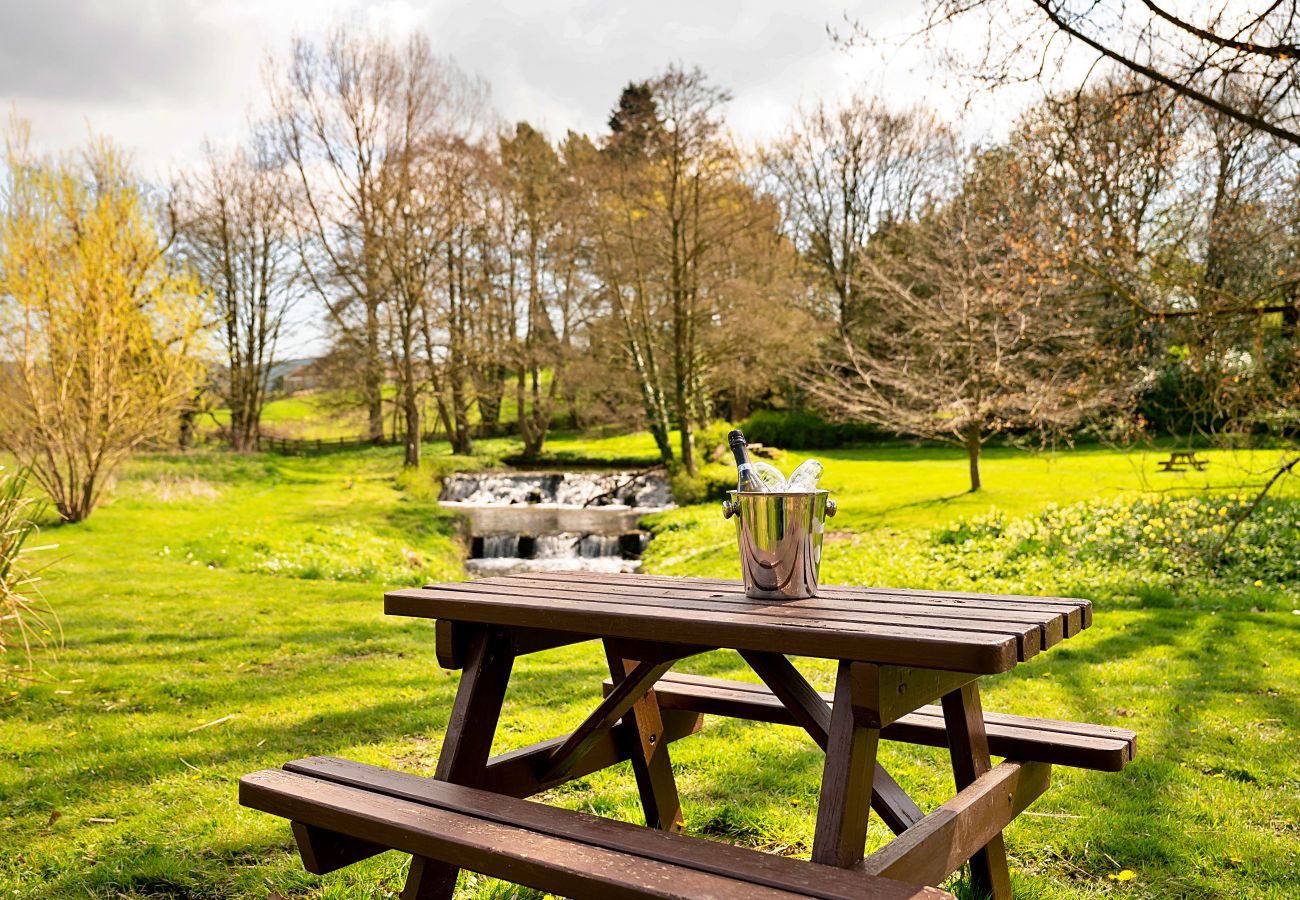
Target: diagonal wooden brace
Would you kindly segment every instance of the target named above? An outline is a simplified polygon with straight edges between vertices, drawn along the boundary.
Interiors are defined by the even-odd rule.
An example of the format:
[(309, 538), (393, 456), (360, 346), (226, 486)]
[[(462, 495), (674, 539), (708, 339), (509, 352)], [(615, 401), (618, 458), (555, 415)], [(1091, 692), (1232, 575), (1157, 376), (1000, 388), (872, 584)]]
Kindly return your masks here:
[[(514, 797), (527, 797), (555, 787), (563, 783), (635, 758), (641, 751), (641, 744), (637, 730), (625, 715), (608, 734), (599, 738), (579, 761), (560, 777), (542, 780), (537, 777), (538, 770), (546, 768), (555, 750), (563, 744), (567, 737), (558, 737), (505, 753), (488, 760), (486, 781), (494, 792)], [(680, 710), (664, 710), (661, 722), (662, 727), (660, 741), (665, 745), (698, 732), (702, 725), (703, 715)]]
[[(647, 826), (659, 830), (680, 833), (684, 827), (684, 818), (672, 768), (668, 745), (668, 718), (660, 709), (653, 687), (643, 695), (624, 716), (618, 727), (625, 728), (636, 740), (630, 758)], [(655, 661), (662, 662), (689, 655), (690, 648), (668, 645), (637, 645), (632, 641), (606, 639), (604, 643), (612, 686), (633, 674), (639, 662)]]
[(614, 688), (588, 717), (546, 760), (538, 779), (545, 782), (560, 779), (583, 758), (595, 743), (608, 733), (615, 723), (634, 706), (637, 702), (672, 665), (675, 659), (641, 662)]
[[(808, 682), (786, 657), (780, 654), (749, 651), (741, 651), (742, 656), (787, 709), (795, 720), (824, 751), (827, 747), (831, 726), (832, 708)], [(899, 834), (921, 820), (924, 814), (881, 764), (876, 761), (872, 786), (871, 806), (894, 833)]]
[(1050, 783), (1050, 765), (1045, 763), (1006, 761), (981, 776), (946, 803), (933, 811), (915, 826), (860, 863), (858, 868), (871, 874), (936, 886), (958, 869), (1046, 790)]

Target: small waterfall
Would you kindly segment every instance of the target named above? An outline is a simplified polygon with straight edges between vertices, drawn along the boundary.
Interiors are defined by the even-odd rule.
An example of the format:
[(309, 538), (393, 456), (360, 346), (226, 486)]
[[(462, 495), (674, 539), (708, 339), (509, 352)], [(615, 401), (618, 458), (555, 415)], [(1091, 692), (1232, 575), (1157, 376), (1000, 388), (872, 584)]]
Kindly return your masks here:
[(536, 542), (536, 558), (543, 559), (551, 559), (568, 558), (577, 555), (575, 550), (582, 536), (571, 533), (562, 532), (556, 534), (538, 535)]
[(667, 479), (656, 473), (598, 472), (556, 473), (485, 472), (456, 474), (445, 479), (439, 501), (468, 515), (473, 529), (471, 556), (465, 566), (472, 575), (510, 574), (515, 572), (579, 570), (601, 572), (635, 572), (650, 536), (636, 527), (641, 514), (672, 506)]
[(610, 556), (622, 556), (622, 535), (611, 535), (589, 534), (581, 536), (577, 543), (576, 550), (576, 555), (587, 558)]
[(481, 558), (520, 557), (520, 534), (496, 533), (474, 537), (474, 556)]

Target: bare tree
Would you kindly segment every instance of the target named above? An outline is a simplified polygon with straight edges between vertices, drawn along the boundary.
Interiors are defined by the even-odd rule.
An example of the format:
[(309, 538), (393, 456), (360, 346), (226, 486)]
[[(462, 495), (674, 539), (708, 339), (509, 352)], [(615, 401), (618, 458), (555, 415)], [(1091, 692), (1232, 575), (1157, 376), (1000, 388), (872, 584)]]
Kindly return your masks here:
[(1283, 394), (1271, 367), (1258, 364), (1275, 344), (1271, 337), (1297, 311), (1295, 266), (1288, 249), (1295, 214), (1289, 177), (1294, 163), (1286, 145), (1220, 115), (1192, 106), (1173, 93), (1144, 90), (1130, 79), (1108, 80), (1091, 89), (1049, 98), (1026, 116), (1009, 143), (1038, 195), (1053, 234), (1039, 242), (1041, 277), (1075, 294), (1090, 293), (1097, 301), (1099, 358), (1109, 352), (1109, 364), (1129, 368), (1142, 364), (1158, 372), (1161, 383), (1144, 395), (1164, 424), (1181, 434), (1242, 427)]
[[(921, 34), (937, 43), (949, 34), (946, 25), (982, 16), (986, 24), (985, 38), (972, 46), (950, 47), (946, 54), (958, 69), (994, 86), (1038, 79), (1050, 84), (1067, 67), (1087, 68), (1100, 62), (1129, 71), (1151, 88), (1167, 89), (1247, 127), (1295, 145), (1300, 143), (1300, 107), (1297, 103), (1300, 56), (1300, 8), (1295, 0), (1247, 0), (1215, 6), (1175, 4), (1162, 0), (1101, 0), (1081, 5), (1062, 0), (927, 0), (927, 19)], [(853, 24), (848, 41), (869, 36), (863, 27)]]
[(268, 85), (275, 114), (274, 123), (283, 151), (298, 176), (301, 212), (298, 221), (305, 272), (338, 326), (359, 331), (365, 364), (361, 380), (371, 439), (383, 438), (383, 388), (385, 365), (381, 349), (383, 320), (381, 309), (387, 297), (380, 243), (383, 235), (383, 168), (393, 143), (408, 140), (404, 110), (394, 109), (404, 67), (429, 55), (427, 42), (415, 37), (400, 51), (387, 40), (337, 25), (320, 46), (302, 39), (295, 41), (288, 66), (268, 68)]
[(227, 373), (221, 389), (230, 412), (229, 443), (236, 452), (254, 451), (259, 444), (261, 416), (282, 328), (298, 294), (297, 273), (298, 255), (292, 241), (290, 213), (285, 204), (287, 175), (266, 142), (255, 141), (250, 149), (240, 148), (224, 157), (209, 147), (204, 168), (175, 189), (173, 206), (182, 254), (211, 293), (219, 321), (217, 332), (225, 352)]
[(432, 379), (420, 364), (423, 327), (440, 291), (452, 292), (451, 281), (461, 277), (457, 269), (445, 261), (445, 250), (454, 239), (457, 218), (462, 215), (462, 160), (482, 157), (476, 143), (480, 126), (487, 113), (487, 97), (484, 83), (465, 75), (451, 63), (433, 58), (424, 44), (420, 52), (409, 55), (395, 89), (392, 109), (402, 115), (399, 139), (392, 141), (382, 172), (381, 234), (378, 241), (392, 313), (394, 357), (398, 368), (399, 401), (405, 432), (405, 465), (419, 466), (421, 433), (420, 394)]
[[(339, 26), (318, 46), (299, 39), (287, 67), (269, 76), (278, 138), (299, 179), (301, 214), (298, 218), (307, 275), (341, 328), (358, 332), (365, 362), (361, 385), (372, 439), (383, 437), (383, 387), (388, 361), (384, 350), (387, 343), (397, 366), (408, 465), (419, 464), (419, 393), (428, 380), (417, 369), (417, 348), (437, 331), (428, 318), (437, 275), (453, 294), (450, 310), (456, 311), (461, 277), (452, 263), (455, 227), (447, 222), (459, 207), (456, 165), (446, 166), (481, 121), (486, 92), (482, 83), (466, 77), (453, 63), (435, 56), (426, 38), (415, 34), (399, 47), (384, 38)], [(447, 330), (458, 353), (461, 326)]]
[(592, 241), (592, 273), (600, 286), (599, 301), (616, 327), (617, 339), (641, 400), (644, 422), (653, 437), (662, 460), (669, 463), (675, 458), (672, 446), (668, 374), (664, 364), (663, 330), (658, 299), (652, 280), (652, 262), (640, 234), (644, 214), (637, 209), (636, 199), (641, 191), (645, 162), (633, 148), (611, 147), (604, 155), (585, 137), (571, 136), (564, 147), (567, 164), (578, 173), (584, 189), (582, 209), (584, 229)]
[(799, 386), (808, 361), (817, 355), (828, 332), (834, 332), (837, 322), (819, 316), (820, 308), (799, 300), (808, 293), (807, 272), (793, 243), (781, 231), (782, 216), (776, 199), (756, 194), (738, 183), (732, 198), (738, 208), (743, 208), (754, 225), (735, 235), (712, 260), (705, 301), (708, 314), (701, 318), (700, 353), (709, 364), (696, 369), (705, 380), (695, 390), (701, 422), (719, 413), (735, 423), (747, 417), (754, 403), (766, 400), (779, 389)]
[(837, 109), (823, 103), (799, 111), (788, 129), (759, 155), (764, 181), (781, 203), (786, 228), (830, 306), (841, 336), (846, 333), (859, 310), (864, 250), (871, 235), (886, 223), (904, 221), (952, 188), (958, 163), (955, 135), (931, 115), (918, 110), (893, 112), (878, 100), (856, 96)]
[[(512, 365), (516, 375), (515, 396), (524, 459), (540, 456), (551, 421), (556, 399), (563, 395), (573, 332), (582, 323), (585, 298), (591, 289), (582, 267), (583, 239), (571, 218), (573, 188), (561, 157), (542, 134), (525, 123), (518, 123), (512, 135), (501, 137), (502, 188), (508, 210), (506, 288), (512, 325)], [(543, 385), (543, 373), (549, 373), (549, 383)]]
[(435, 231), (440, 262), (440, 283), (421, 313), (420, 332), (439, 415), (448, 431), (454, 453), (472, 453), (471, 411), (475, 401), (474, 380), (476, 328), (485, 304), (492, 301), (485, 278), (486, 206), (491, 192), (486, 177), (489, 167), (486, 147), (476, 142), (454, 140), (443, 142), (433, 163), (437, 183), (439, 211), (438, 227)]
[(876, 422), (902, 433), (953, 442), (966, 448), (972, 492), (981, 488), (980, 449), (990, 436), (1009, 430), (1059, 430), (1075, 424), (1101, 401), (1086, 361), (1093, 342), (1092, 317), (1080, 314), (1064, 297), (1053, 297), (1037, 277), (1035, 241), (1041, 236), (1031, 198), (1026, 199), (1015, 159), (1004, 152), (990, 152), (978, 158), (960, 193), (920, 221), (883, 229), (873, 240), (864, 270), (864, 293), (869, 312), (859, 327), (831, 347), (822, 375), (808, 386), (821, 407), (838, 416)]

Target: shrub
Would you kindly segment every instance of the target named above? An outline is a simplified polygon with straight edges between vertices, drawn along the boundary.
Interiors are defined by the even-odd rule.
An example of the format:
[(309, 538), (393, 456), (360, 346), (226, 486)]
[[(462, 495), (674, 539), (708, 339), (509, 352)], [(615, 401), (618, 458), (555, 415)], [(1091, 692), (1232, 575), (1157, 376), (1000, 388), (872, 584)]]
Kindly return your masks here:
[(669, 475), (669, 482), (674, 500), (679, 506), (687, 506), (725, 499), (729, 491), (736, 489), (734, 468), (728, 465), (701, 463), (696, 476), (691, 476), (678, 464), (673, 466)]
[[(26, 496), (28, 481), (26, 472), (7, 472), (0, 465), (0, 676), (12, 675), (17, 668), (32, 669), (35, 652), (49, 647), (56, 641), (57, 619), (35, 589), (40, 568), (31, 568), (29, 554), (53, 547), (29, 547), (28, 540), (39, 531), (37, 523), (44, 505)], [(21, 662), (15, 662), (10, 655), (16, 652), (21, 655)]]
[(831, 449), (849, 445), (883, 440), (891, 436), (875, 426), (861, 423), (834, 423), (826, 421), (814, 413), (805, 411), (788, 411), (762, 410), (754, 413), (742, 423), (741, 427), (748, 441), (790, 450)]
[[(1288, 497), (1267, 498), (1253, 514), (1247, 514), (1253, 498), (1245, 494), (1174, 497), (1162, 494), (1145, 494), (1115, 499), (1097, 499), (1064, 507), (1050, 506), (1037, 515), (1011, 520), (996, 510), (979, 517), (957, 520), (931, 534), (933, 543), (951, 545), (980, 553), (993, 552), (1005, 566), (1024, 556), (1040, 555), (1070, 563), (1098, 562), (1130, 566), (1143, 571), (1178, 577), (1208, 574), (1252, 585), (1290, 583), (1300, 579), (1300, 500)], [(1229, 537), (1230, 525), (1239, 519), (1241, 523)]]

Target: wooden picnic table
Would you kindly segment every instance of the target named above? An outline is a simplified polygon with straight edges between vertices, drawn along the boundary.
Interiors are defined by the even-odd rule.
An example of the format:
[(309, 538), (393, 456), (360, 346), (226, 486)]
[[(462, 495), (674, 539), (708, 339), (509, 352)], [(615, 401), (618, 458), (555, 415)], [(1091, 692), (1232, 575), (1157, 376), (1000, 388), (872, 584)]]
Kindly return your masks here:
[(1168, 459), (1159, 461), (1158, 464), (1162, 471), (1168, 472), (1175, 471), (1185, 471), (1190, 467), (1199, 471), (1204, 469), (1208, 464), (1208, 460), (1199, 458), (1194, 451), (1172, 451)]
[[(1002, 829), (1048, 788), (1052, 763), (1104, 770), (1122, 769), (1135, 753), (1135, 736), (1124, 729), (983, 712), (979, 677), (1005, 672), (1090, 626), (1093, 611), (1088, 600), (825, 586), (817, 598), (779, 602), (747, 599), (737, 581), (638, 575), (536, 573), (391, 591), (384, 596), (387, 614), (436, 619), (436, 654), (444, 668), (464, 669), (433, 780), (321, 756), (244, 778), (240, 802), (290, 818), (308, 870), (329, 871), (390, 848), (414, 854), (403, 898), (450, 898), (458, 865), (572, 897), (948, 896), (932, 888), (969, 860), (975, 887), (1001, 899), (1011, 896)], [(704, 713), (800, 726), (825, 752), (811, 864), (679, 835), (683, 820), (669, 756), (670, 744), (699, 730)], [(513, 663), (518, 657), (563, 645), (600, 640), (610, 669), (604, 699), (573, 732), (491, 758), (490, 753)], [(624, 760), (631, 760), (648, 824), (658, 832), (521, 800)], [(957, 791), (953, 799), (926, 815), (876, 759), (880, 739), (948, 747)], [(717, 649), (737, 650), (763, 685), (671, 673), (675, 662)], [(834, 691), (818, 693), (790, 661), (792, 655), (836, 661)], [(868, 813), (873, 807), (898, 837), (864, 860)], [(991, 752), (1008, 758), (994, 767)]]

